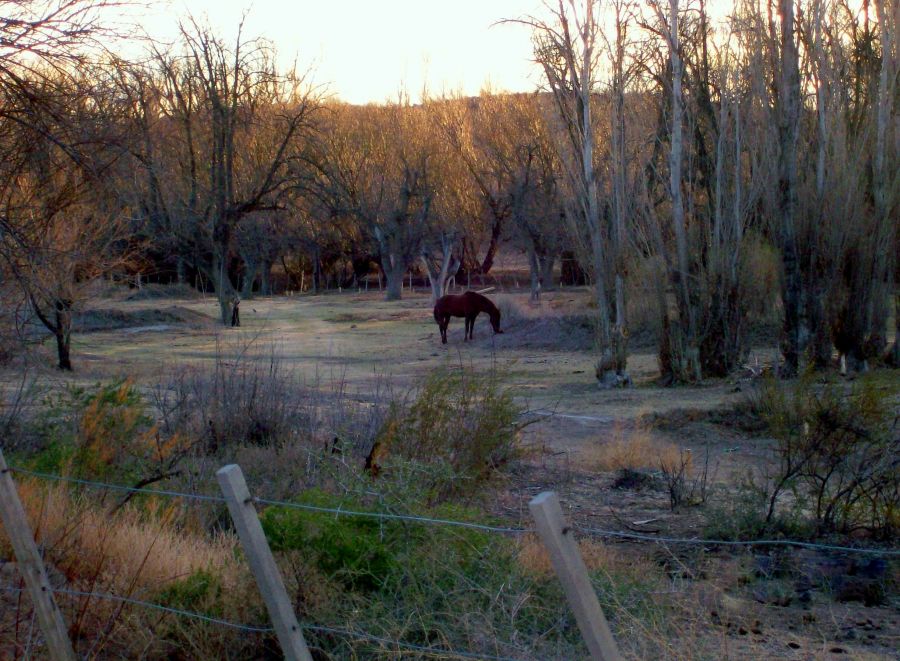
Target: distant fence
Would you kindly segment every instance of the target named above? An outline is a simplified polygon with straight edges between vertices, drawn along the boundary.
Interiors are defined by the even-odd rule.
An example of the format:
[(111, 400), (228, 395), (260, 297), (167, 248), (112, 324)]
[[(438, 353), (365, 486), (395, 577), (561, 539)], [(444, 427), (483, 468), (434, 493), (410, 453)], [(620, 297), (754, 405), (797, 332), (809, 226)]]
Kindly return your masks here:
[[(473, 529), (492, 533), (518, 535), (537, 532), (547, 549), (554, 569), (561, 582), (592, 659), (607, 661), (621, 658), (601, 608), (574, 536), (575, 531), (599, 538), (628, 540), (643, 543), (715, 546), (790, 546), (837, 552), (886, 556), (900, 556), (899, 550), (852, 547), (788, 540), (751, 540), (743, 541), (664, 537), (646, 534), (567, 525), (556, 494), (552, 492), (541, 493), (530, 501), (529, 508), (535, 521), (535, 528), (509, 527), (414, 515), (346, 510), (254, 497), (250, 494), (239, 465), (228, 465), (219, 470), (217, 476), (223, 496), (143, 488), (75, 478), (8, 466), (0, 450), (0, 519), (12, 543), (18, 566), (26, 587), (0, 586), (4, 592), (29, 592), (51, 658), (55, 661), (76, 658), (62, 615), (53, 596), (89, 597), (153, 609), (219, 626), (255, 633), (276, 633), (286, 659), (311, 661), (303, 632), (326, 633), (352, 640), (375, 643), (394, 649), (446, 657), (500, 661), (519, 661), (513, 658), (438, 647), (427, 647), (376, 636), (367, 632), (298, 622), (256, 513), (255, 503), (343, 516), (362, 517)], [(69, 483), (91, 488), (226, 504), (271, 620), (271, 625), (244, 624), (129, 597), (100, 592), (85, 592), (51, 586), (12, 478), (13, 472), (41, 480)]]

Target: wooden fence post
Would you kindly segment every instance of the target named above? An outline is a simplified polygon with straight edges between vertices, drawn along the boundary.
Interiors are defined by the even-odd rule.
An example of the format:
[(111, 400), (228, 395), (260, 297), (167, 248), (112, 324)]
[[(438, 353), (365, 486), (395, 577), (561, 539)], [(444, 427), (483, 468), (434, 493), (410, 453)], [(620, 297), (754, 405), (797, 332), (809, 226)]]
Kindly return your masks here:
[(75, 661), (75, 656), (62, 615), (54, 600), (52, 588), (50, 584), (23, 507), (20, 500), (10, 471), (0, 449), (0, 520), (11, 542), (17, 561), (17, 565), (32, 598), (33, 606), (51, 658), (55, 661)]
[(286, 659), (290, 661), (312, 661), (300, 627), (290, 603), (280, 574), (258, 518), (252, 499), (241, 469), (238, 465), (232, 464), (219, 469), (216, 475), (256, 581), (264, 599)]
[(598, 600), (579, 549), (570, 530), (565, 521), (556, 492), (543, 492), (530, 501), (529, 508), (535, 520), (538, 533), (549, 552), (553, 567), (562, 584), (592, 658), (596, 661), (620, 661), (621, 657)]

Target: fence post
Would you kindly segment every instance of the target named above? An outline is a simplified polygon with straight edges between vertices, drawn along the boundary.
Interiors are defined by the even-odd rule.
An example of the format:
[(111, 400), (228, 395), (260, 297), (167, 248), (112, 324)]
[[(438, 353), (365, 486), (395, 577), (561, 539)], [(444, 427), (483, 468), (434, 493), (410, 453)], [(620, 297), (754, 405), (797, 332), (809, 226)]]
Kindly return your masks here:
[(598, 600), (579, 549), (563, 516), (556, 492), (543, 492), (529, 502), (529, 508), (535, 520), (538, 533), (549, 552), (553, 567), (560, 580), (592, 658), (596, 661), (620, 661), (621, 657)]
[(11, 474), (0, 448), (0, 520), (11, 542), (17, 561), (17, 565), (31, 596), (34, 608), (51, 658), (55, 661), (75, 661), (75, 656), (62, 615), (53, 598), (53, 591), (45, 571), (44, 565), (33, 536)]
[(286, 659), (290, 661), (312, 661), (300, 627), (290, 603), (280, 574), (258, 518), (252, 499), (241, 469), (238, 465), (230, 464), (217, 471), (216, 475), (259, 589), (264, 599)]

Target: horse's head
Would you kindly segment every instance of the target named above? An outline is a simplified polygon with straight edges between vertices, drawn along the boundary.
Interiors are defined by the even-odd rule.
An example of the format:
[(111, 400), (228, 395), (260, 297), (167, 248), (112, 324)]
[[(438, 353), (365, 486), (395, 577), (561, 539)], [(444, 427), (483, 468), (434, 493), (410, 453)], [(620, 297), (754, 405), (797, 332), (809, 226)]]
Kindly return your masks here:
[(495, 334), (502, 334), (503, 332), (500, 328), (500, 322), (501, 314), (499, 310), (495, 307), (489, 314), (492, 327)]

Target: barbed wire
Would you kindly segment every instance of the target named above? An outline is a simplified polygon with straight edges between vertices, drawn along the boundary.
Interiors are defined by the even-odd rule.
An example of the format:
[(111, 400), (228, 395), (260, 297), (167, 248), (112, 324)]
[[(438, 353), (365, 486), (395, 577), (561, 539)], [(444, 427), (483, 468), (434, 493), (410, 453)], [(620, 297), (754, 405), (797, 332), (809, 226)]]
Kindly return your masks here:
[(387, 520), (398, 520), (458, 527), (499, 533), (521, 534), (535, 532), (530, 528), (506, 527), (447, 519), (434, 518), (415, 515), (372, 512), (323, 507), (305, 504), (259, 498), (253, 497), (254, 502), (269, 505), (316, 512), (375, 518)]
[[(196, 612), (184, 610), (155, 603), (108, 593), (88, 592), (63, 588), (51, 588), (54, 593), (80, 597), (91, 597), (135, 605), (204, 621), (209, 623), (249, 632), (258, 633), (269, 633), (274, 632), (274, 627), (264, 627), (253, 625), (248, 625), (210, 616)], [(6, 592), (25, 592), (25, 589), (11, 586), (1, 586)]]
[[(701, 545), (752, 546), (787, 546), (819, 550), (893, 557), (900, 556), (900, 550), (881, 549), (843, 546), (786, 539), (728, 540), (664, 537), (632, 532), (607, 530), (583, 526), (572, 526), (583, 533), (603, 537), (660, 543)], [(252, 497), (255, 503), (329, 514), (373, 518), (383, 520), (397, 520), (436, 525), (442, 525), (505, 534), (523, 534), (536, 532), (533, 528), (499, 526), (415, 515), (365, 511), (326, 507), (271, 499)], [(191, 499), (210, 502), (226, 503), (225, 497), (175, 491), (130, 487), (118, 484), (68, 477), (10, 466), (11, 471), (43, 479), (73, 483), (96, 488)]]
[[(533, 532), (534, 529), (497, 526), (456, 520), (435, 518), (416, 515), (364, 511), (325, 507), (285, 501), (253, 497), (253, 501), (261, 504), (338, 515), (375, 518), (385, 520), (400, 520), (428, 524), (445, 525), (491, 532), (519, 534)], [(152, 495), (184, 498), (212, 502), (226, 503), (225, 497), (176, 491), (131, 487), (110, 483), (82, 479), (29, 470), (14, 466), (10, 466), (11, 471), (38, 478), (71, 483), (97, 488)]]
[[(326, 633), (365, 642), (369, 642), (423, 653), (467, 659), (477, 659), (487, 661), (521, 661), (515, 658), (432, 647), (428, 647), (373, 635), (367, 632), (335, 628), (322, 625), (301, 624), (302, 630), (320, 633)], [(160, 611), (242, 631), (254, 633), (273, 633), (275, 628), (243, 624), (195, 612), (146, 601), (103, 592), (89, 592), (64, 588), (50, 588), (54, 593), (80, 597), (95, 598), (119, 602)], [(26, 589), (13, 586), (0, 586), (5, 592), (24, 593)]]
[(347, 637), (355, 638), (359, 640), (388, 645), (414, 651), (444, 656), (448, 655), (468, 659), (480, 659), (488, 661), (521, 661), (512, 657), (499, 656), (422, 646), (380, 637), (364, 632), (356, 632), (351, 630), (337, 629), (316, 625), (305, 625), (303, 629), (325, 633), (330, 633)]
[(900, 551), (896, 550), (841, 546), (793, 540), (773, 540), (769, 539), (753, 540), (727, 540), (692, 538), (682, 538), (664, 537), (638, 533), (613, 531), (581, 526), (573, 527), (583, 533), (595, 535), (601, 537), (609, 537), (651, 542), (665, 544), (719, 545), (738, 546), (789, 546), (813, 549), (876, 555), (885, 556), (900, 556)]
[(88, 480), (25, 469), (17, 466), (9, 466), (9, 471), (43, 479), (78, 484), (94, 488), (133, 493), (140, 493), (161, 496), (178, 497), (203, 501), (226, 503), (225, 497), (168, 490), (162, 490), (142, 488), (97, 481)]

